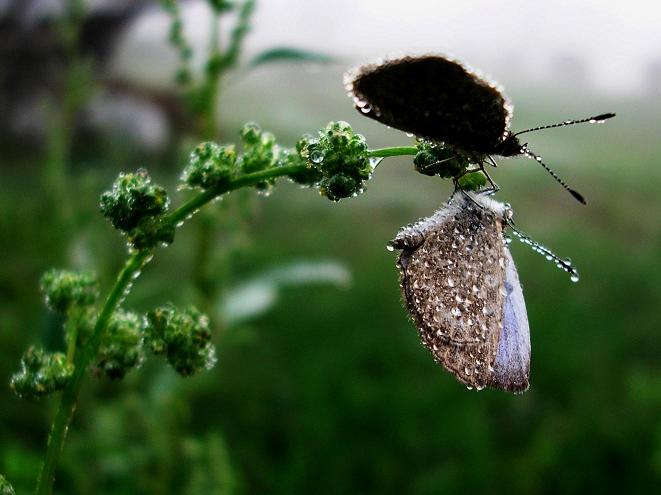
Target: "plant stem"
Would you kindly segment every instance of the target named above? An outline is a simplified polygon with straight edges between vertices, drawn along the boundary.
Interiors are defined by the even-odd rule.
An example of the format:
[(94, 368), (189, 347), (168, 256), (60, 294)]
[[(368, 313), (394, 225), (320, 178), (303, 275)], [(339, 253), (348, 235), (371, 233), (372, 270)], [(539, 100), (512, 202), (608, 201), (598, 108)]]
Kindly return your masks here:
[(166, 220), (176, 224), (182, 222), (195, 213), (203, 206), (223, 194), (230, 191), (244, 187), (255, 185), (262, 181), (307, 170), (305, 166), (294, 165), (277, 167), (240, 176), (218, 187), (206, 190), (191, 199), (180, 206), (167, 216)]
[[(45, 460), (39, 477), (36, 491), (36, 495), (51, 495), (55, 472), (69, 426), (76, 408), (80, 390), (88, 367), (97, 354), (104, 333), (112, 315), (130, 289), (133, 281), (138, 277), (143, 266), (151, 259), (152, 251), (147, 249), (134, 252), (129, 257), (110, 292), (96, 321), (92, 334), (80, 352), (75, 353), (74, 364), (75, 368), (72, 376), (64, 390), (50, 433)], [(256, 184), (265, 180), (305, 170), (305, 166), (292, 165), (274, 168), (241, 176), (217, 188), (204, 191), (179, 207), (168, 216), (167, 220), (177, 224), (190, 217), (201, 207), (220, 195), (233, 190)]]
[(414, 155), (418, 152), (418, 148), (415, 146), (401, 146), (399, 147), (391, 147), (369, 150), (368, 153), (370, 157), (387, 157), (409, 155)]
[(104, 332), (113, 313), (130, 287), (132, 282), (141, 269), (151, 256), (151, 250), (141, 250), (133, 253), (128, 259), (110, 292), (96, 321), (92, 334), (82, 350), (75, 357), (75, 368), (72, 376), (64, 390), (50, 433), (45, 460), (39, 477), (36, 491), (36, 495), (49, 495), (52, 491), (54, 476), (57, 465), (71, 420), (75, 411), (79, 394), (88, 366), (96, 355)]

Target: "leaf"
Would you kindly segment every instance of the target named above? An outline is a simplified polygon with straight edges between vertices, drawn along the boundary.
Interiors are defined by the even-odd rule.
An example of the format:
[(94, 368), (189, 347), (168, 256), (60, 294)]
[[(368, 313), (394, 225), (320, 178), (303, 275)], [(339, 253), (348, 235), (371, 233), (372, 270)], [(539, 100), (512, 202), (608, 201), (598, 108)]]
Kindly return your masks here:
[(336, 62), (338, 59), (327, 54), (288, 47), (278, 47), (263, 51), (253, 58), (248, 65), (251, 67), (256, 67), (262, 65), (271, 63), (292, 62), (308, 62), (324, 64), (329, 63)]
[(226, 292), (218, 310), (221, 318), (227, 326), (238, 324), (261, 315), (273, 308), (277, 302), (279, 292), (282, 288), (294, 286), (329, 285), (336, 287), (347, 287), (351, 281), (351, 275), (346, 266), (338, 262), (330, 260), (300, 261), (272, 269), (254, 278), (237, 285)]

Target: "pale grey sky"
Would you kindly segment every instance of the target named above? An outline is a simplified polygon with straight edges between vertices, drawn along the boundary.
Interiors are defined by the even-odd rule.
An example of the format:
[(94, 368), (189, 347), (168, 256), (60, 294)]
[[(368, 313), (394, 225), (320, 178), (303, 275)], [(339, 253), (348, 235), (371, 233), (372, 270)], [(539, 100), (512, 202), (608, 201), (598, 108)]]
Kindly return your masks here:
[[(504, 77), (538, 80), (558, 77), (558, 61), (575, 58), (585, 62), (586, 81), (598, 91), (628, 94), (637, 92), (645, 86), (646, 69), (654, 59), (661, 64), (661, 1), (645, 0), (620, 1), (614, 0), (559, 0), (549, 1), (527, 0), (406, 0), (261, 0), (255, 18), (255, 27), (247, 41), (247, 51), (251, 54), (275, 45), (287, 45), (323, 51), (357, 61), (393, 54), (434, 52), (454, 55), (483, 70)], [(133, 27), (126, 42), (133, 57), (136, 51), (147, 62), (165, 49), (162, 39), (167, 20), (161, 15), (141, 20)], [(192, 37), (204, 46), (207, 32), (204, 4), (188, 8), (187, 24)], [(161, 64), (164, 80), (170, 80), (172, 59), (166, 57)]]

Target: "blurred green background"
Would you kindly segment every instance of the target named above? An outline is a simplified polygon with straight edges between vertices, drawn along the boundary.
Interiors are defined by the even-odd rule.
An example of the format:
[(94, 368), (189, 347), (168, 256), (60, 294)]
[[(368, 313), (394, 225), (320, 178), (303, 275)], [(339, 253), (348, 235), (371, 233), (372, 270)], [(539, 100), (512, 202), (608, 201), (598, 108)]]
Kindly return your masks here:
[[(585, 82), (570, 88), (556, 79), (522, 79), (502, 68), (507, 93), (515, 103), (514, 130), (613, 110), (619, 116), (603, 126), (579, 126), (528, 135), (529, 144), (556, 172), (589, 199), (589, 207), (580, 206), (530, 159), (502, 160), (492, 175), (502, 189), (497, 198), (512, 203), (518, 227), (562, 256), (570, 256), (582, 274), (578, 284), (521, 244), (512, 247), (526, 298), (532, 341), (531, 389), (518, 397), (496, 391), (469, 392), (435, 364), (421, 345), (401, 303), (394, 255), (384, 248), (400, 226), (432, 213), (451, 193), (450, 183), (416, 174), (408, 158), (382, 161), (363, 195), (333, 204), (313, 191), (282, 181), (270, 197), (240, 192), (214, 206), (211, 213), (187, 223), (171, 247), (159, 251), (124, 305), (142, 312), (166, 301), (206, 306), (217, 325), (218, 364), (212, 371), (183, 380), (159, 361), (149, 361), (120, 383), (89, 377), (63, 455), (55, 492), (111, 494), (382, 493), (627, 493), (653, 492), (661, 487), (661, 382), (660, 365), (661, 239), (660, 94), (598, 91)], [(97, 211), (98, 198), (119, 172), (146, 166), (155, 180), (168, 185), (176, 205), (188, 195), (174, 190), (188, 150), (202, 138), (193, 128), (170, 132), (154, 146), (128, 138), (119, 129), (81, 120), (72, 138), (62, 197), (55, 199), (46, 176), (50, 121), (40, 122), (41, 134), (15, 132), (17, 127), (5, 126), (0, 141), (0, 379), (7, 384), (24, 350), (32, 344), (61, 348), (60, 321), (44, 308), (38, 288), (39, 275), (48, 267), (95, 268), (107, 290), (126, 254), (123, 242)], [(334, 64), (279, 63), (231, 72), (219, 94), (217, 140), (233, 143), (243, 122), (256, 120), (286, 145), (334, 120), (348, 120), (373, 148), (409, 144), (412, 139), (360, 117), (343, 91), (342, 71), (362, 59), (340, 55)], [(17, 399), (6, 386), (0, 388), (0, 470), (21, 493), (32, 491), (57, 399), (34, 402)], [(269, 45), (280, 41), (258, 15), (252, 29)], [(132, 53), (139, 61), (138, 41), (120, 55), (129, 66)], [(5, 71), (3, 92), (12, 95), (13, 72)], [(438, 43), (418, 44), (426, 51), (437, 51)], [(334, 45), (328, 42), (323, 52), (334, 56)], [(203, 284), (214, 286), (212, 299)]]

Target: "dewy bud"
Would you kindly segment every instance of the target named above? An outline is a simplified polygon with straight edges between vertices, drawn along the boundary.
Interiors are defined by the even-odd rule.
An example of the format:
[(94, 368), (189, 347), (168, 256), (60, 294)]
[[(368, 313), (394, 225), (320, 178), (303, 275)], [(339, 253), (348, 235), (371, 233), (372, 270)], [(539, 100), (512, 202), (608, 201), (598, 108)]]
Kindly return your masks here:
[[(238, 162), (241, 172), (247, 174), (253, 173), (269, 169), (277, 166), (281, 163), (280, 158), (282, 150), (276, 143), (275, 136), (271, 133), (262, 131), (257, 124), (251, 123), (244, 125), (240, 132), (243, 148), (243, 153)], [(262, 181), (256, 184), (256, 188), (262, 191), (268, 191), (274, 184), (274, 179)]]
[(26, 397), (39, 398), (61, 389), (65, 387), (74, 370), (73, 365), (67, 361), (65, 355), (61, 353), (49, 353), (31, 346), (25, 353), (21, 360), (21, 369), (11, 377), (10, 387), (20, 397)]
[(111, 379), (122, 379), (128, 371), (141, 363), (144, 357), (143, 348), (143, 319), (135, 313), (122, 310), (117, 310), (112, 316), (105, 333), (98, 352), (97, 367), (101, 370)]
[(240, 136), (242, 141), (244, 145), (252, 146), (257, 144), (260, 140), (262, 132), (258, 124), (254, 123), (246, 123), (240, 131)]
[(203, 189), (207, 189), (219, 186), (231, 179), (236, 173), (236, 168), (237, 155), (234, 146), (230, 145), (226, 146), (221, 146), (212, 142), (203, 142), (196, 147), (190, 155), (189, 162), (185, 168), (182, 175), (181, 180), (190, 187), (198, 187)]
[(52, 269), (44, 274), (41, 279), (40, 284), (41, 289), (45, 296), (46, 303), (51, 309), (61, 312), (66, 312), (72, 305), (81, 306), (91, 305), (98, 299), (98, 282), (94, 273), (80, 273), (66, 270)]
[(141, 169), (134, 173), (120, 173), (113, 185), (113, 189), (102, 194), (100, 205), (103, 215), (109, 219), (115, 228), (127, 232), (137, 227), (141, 220), (147, 217), (154, 217), (166, 213), (169, 205), (169, 199), (164, 188), (152, 182), (147, 170)]
[(453, 150), (444, 146), (431, 143), (427, 141), (422, 141), (417, 144), (418, 151), (413, 160), (415, 169), (419, 173), (430, 176), (438, 176), (444, 178), (451, 178), (459, 176), (470, 164), (466, 157), (459, 155)]
[(329, 123), (316, 137), (305, 136), (297, 144), (297, 150), (300, 157), (310, 169), (316, 170), (319, 178), (317, 184), (322, 194), (334, 201), (359, 194), (364, 191), (364, 182), (370, 178), (372, 170), (369, 158), (367, 145), (364, 136), (356, 134), (348, 123), (341, 121)]
[(152, 311), (147, 314), (147, 324), (145, 330), (145, 340), (155, 354), (165, 354), (166, 358), (179, 374), (187, 376), (203, 369), (210, 369), (216, 362), (214, 346), (210, 343), (211, 337), (208, 318), (192, 306), (180, 309), (169, 303)]

